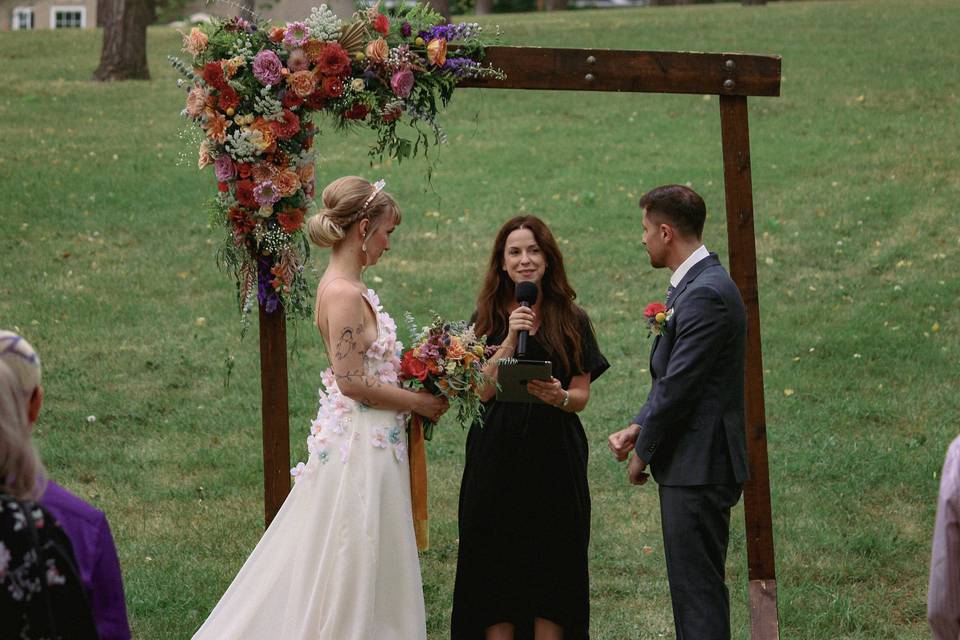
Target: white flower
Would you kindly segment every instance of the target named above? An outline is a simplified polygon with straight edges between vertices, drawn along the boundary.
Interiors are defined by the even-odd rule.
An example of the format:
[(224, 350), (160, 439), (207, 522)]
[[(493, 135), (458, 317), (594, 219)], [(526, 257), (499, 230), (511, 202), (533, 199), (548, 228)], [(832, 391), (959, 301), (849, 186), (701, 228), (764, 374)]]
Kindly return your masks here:
[(299, 462), (294, 468), (291, 468), (290, 473), (294, 480), (298, 481), (303, 474), (306, 466), (303, 462)]
[(375, 430), (371, 438), (371, 442), (374, 447), (381, 448), (386, 448), (387, 444), (387, 428), (381, 427)]
[(394, 454), (397, 461), (403, 462), (406, 458), (406, 447), (402, 441), (394, 446)]
[(87, 422), (92, 424), (92, 423), (96, 422), (97, 419), (95, 415), (88, 415), (86, 419)]

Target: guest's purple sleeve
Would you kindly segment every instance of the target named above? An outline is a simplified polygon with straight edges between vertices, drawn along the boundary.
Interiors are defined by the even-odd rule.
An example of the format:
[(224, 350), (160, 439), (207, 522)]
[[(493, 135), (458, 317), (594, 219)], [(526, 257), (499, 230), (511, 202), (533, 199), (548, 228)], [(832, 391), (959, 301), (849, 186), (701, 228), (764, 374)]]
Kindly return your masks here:
[(960, 635), (960, 436), (951, 443), (942, 472), (933, 542), (928, 598), (928, 620), (934, 640), (956, 640)]
[(98, 532), (96, 558), (92, 574), (92, 582), (95, 587), (90, 594), (90, 602), (101, 640), (130, 640), (131, 636), (128, 621), (120, 566), (114, 542), (107, 519), (105, 517), (101, 520)]

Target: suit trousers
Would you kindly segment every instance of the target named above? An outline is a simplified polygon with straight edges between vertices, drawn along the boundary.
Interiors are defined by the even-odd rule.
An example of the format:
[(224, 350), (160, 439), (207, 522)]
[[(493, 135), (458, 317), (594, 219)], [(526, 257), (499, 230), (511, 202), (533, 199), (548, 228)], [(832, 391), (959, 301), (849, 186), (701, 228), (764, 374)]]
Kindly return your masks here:
[(738, 501), (742, 492), (742, 484), (691, 486), (659, 486), (660, 507), (665, 554), (677, 640), (730, 640), (729, 596), (725, 581), (725, 563), (729, 537), (730, 510)]

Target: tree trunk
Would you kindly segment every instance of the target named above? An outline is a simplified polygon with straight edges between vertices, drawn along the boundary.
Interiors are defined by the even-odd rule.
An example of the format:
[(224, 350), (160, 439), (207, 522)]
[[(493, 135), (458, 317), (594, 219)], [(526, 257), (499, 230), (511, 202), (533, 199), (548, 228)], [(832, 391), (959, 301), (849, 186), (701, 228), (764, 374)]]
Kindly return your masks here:
[(149, 79), (146, 52), (146, 29), (152, 18), (149, 8), (153, 4), (145, 0), (106, 0), (103, 5), (108, 9), (104, 24), (104, 34), (100, 64), (94, 73), (94, 80), (107, 81), (135, 79)]
[(443, 16), (447, 21), (449, 23), (451, 19), (451, 13), (449, 5), (449, 0), (427, 0), (426, 4), (435, 11)]
[(567, 7), (567, 0), (546, 0), (546, 10), (548, 11), (565, 10)]
[(492, 0), (476, 0), (475, 7), (475, 11), (477, 15), (486, 15), (491, 13), (493, 4)]

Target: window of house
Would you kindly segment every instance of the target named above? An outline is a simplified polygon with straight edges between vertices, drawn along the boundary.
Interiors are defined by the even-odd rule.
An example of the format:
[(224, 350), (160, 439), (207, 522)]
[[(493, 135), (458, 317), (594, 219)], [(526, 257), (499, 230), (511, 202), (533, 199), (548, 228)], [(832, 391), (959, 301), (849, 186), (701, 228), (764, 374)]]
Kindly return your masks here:
[(56, 29), (69, 28), (81, 28), (86, 26), (86, 8), (83, 6), (55, 6), (51, 8), (51, 27)]
[(34, 15), (33, 9), (29, 7), (16, 7), (13, 9), (12, 20), (12, 30), (31, 30), (35, 28)]

